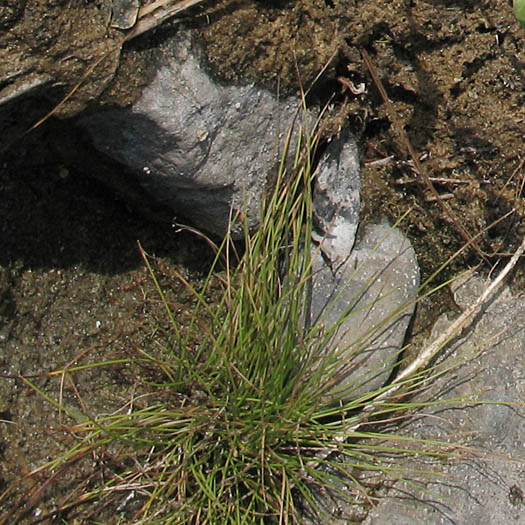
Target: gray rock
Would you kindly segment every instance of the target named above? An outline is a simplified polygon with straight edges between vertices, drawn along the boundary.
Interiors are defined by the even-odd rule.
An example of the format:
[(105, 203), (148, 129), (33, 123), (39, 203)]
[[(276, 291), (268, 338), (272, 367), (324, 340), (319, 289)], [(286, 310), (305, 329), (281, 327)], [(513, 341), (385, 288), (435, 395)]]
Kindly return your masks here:
[[(279, 164), (287, 133), (292, 129), (296, 130), (301, 119), (299, 101), (295, 98), (278, 99), (270, 92), (252, 85), (244, 86), (221, 86), (202, 68), (199, 48), (193, 44), (189, 32), (181, 29), (176, 36), (159, 49), (155, 78), (143, 91), (141, 97), (132, 107), (107, 110), (93, 114), (81, 120), (81, 125), (89, 132), (96, 147), (111, 157), (137, 171), (140, 183), (160, 202), (172, 208), (174, 213), (191, 220), (198, 227), (221, 237), (226, 233), (232, 213), (241, 212), (253, 230), (258, 224), (262, 197), (269, 177)], [(239, 238), (242, 233), (242, 227), (238, 222), (232, 233)]]
[[(433, 382), (431, 390), (415, 399), (453, 399), (457, 396), (466, 400), (473, 395), (489, 404), (462, 403), (456, 402), (448, 406), (428, 407), (422, 412), (429, 417), (419, 417), (403, 431), (413, 437), (438, 440), (463, 445), (457, 450), (464, 458), (431, 465), (421, 459), (401, 462), (398, 466), (420, 470), (418, 474), (411, 473), (410, 479), (421, 480), (421, 491), (399, 481), (365, 520), (366, 525), (433, 524), (506, 525), (510, 523), (525, 523), (525, 404), (525, 297), (513, 295), (505, 288), (476, 321), (473, 329), (447, 349), (447, 355), (464, 363), (460, 368)], [(455, 288), (455, 300), (462, 308), (474, 301), (487, 283), (475, 275)], [(440, 332), (451, 323), (444, 315), (435, 326), (434, 333)], [(429, 474), (422, 476), (421, 469), (430, 470)]]
[(385, 223), (366, 226), (350, 255), (335, 266), (326, 261), (326, 257), (318, 250), (314, 260), (311, 315), (312, 323), (322, 323), (326, 330), (337, 325), (344, 315), (345, 321), (340, 323), (332, 338), (331, 352), (335, 351), (338, 358), (333, 366), (332, 375), (333, 387), (339, 392), (343, 389), (345, 399), (352, 399), (383, 386), (397, 362), (414, 308), (414, 303), (419, 285), (419, 269), (414, 251), (410, 243), (398, 229)]
[(139, 0), (112, 0), (111, 5), (112, 14), (111, 19), (111, 26), (121, 29), (128, 29), (134, 26), (136, 22), (139, 9)]
[(327, 347), (335, 360), (330, 366), (330, 392), (327, 396), (327, 402), (344, 390), (344, 398), (354, 398), (383, 386), (397, 361), (414, 308), (413, 302), (419, 286), (419, 269), (413, 248), (401, 232), (387, 224), (371, 225), (364, 228), (361, 238), (354, 247), (359, 220), (360, 194), (360, 175), (358, 149), (354, 137), (345, 129), (340, 137), (331, 142), (319, 163), (314, 192), (314, 227), (313, 240), (316, 246), (312, 249), (313, 271), (309, 325), (322, 324), (325, 333), (334, 330)]
[(360, 199), (360, 169), (358, 148), (354, 137), (348, 130), (344, 130), (339, 137), (330, 143), (320, 161), (316, 176), (314, 195), (314, 222), (316, 229), (313, 235), (313, 240), (322, 246), (322, 253), (334, 266), (348, 257), (353, 247), (359, 221)]

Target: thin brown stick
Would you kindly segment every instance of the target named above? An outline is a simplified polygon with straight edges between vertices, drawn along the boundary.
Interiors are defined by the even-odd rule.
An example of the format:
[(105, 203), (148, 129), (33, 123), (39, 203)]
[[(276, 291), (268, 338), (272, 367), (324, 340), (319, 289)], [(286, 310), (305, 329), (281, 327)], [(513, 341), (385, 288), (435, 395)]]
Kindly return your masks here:
[[(467, 185), (472, 183), (468, 180), (454, 179), (456, 178), (434, 177), (429, 177), (431, 182), (446, 185)], [(401, 179), (394, 180), (395, 184), (402, 185), (408, 185), (420, 182), (416, 179), (405, 179), (399, 178)]]
[(440, 205), (446, 214), (452, 221), (456, 229), (467, 243), (471, 245), (476, 251), (487, 263), (490, 256), (483, 251), (479, 245), (462, 225), (448, 203), (440, 197), (432, 182), (420, 162), (404, 128), (400, 123), (395, 110), (391, 102), (372, 62), (367, 52), (364, 49), (361, 51), (363, 59), (384, 102), (393, 125), (404, 144), (414, 164), (415, 168), (434, 198)]
[(455, 198), (455, 195), (452, 193), (444, 193), (446, 194), (441, 194), (437, 197), (432, 195), (425, 198), (425, 202), (434, 202), (437, 200), (449, 200)]
[(52, 116), (58, 112), (64, 105), (76, 92), (83, 84), (88, 77), (95, 69), (101, 63), (113, 53), (117, 51), (120, 45), (104, 54), (92, 63), (89, 66), (78, 82), (73, 87), (55, 107), (34, 124), (23, 134), (25, 135), (40, 126)]

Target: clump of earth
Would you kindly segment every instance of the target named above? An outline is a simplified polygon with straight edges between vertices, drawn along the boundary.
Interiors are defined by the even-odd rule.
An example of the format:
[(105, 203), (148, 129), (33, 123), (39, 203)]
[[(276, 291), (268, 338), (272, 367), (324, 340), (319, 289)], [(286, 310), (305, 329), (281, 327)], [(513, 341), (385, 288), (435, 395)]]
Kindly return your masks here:
[[(362, 220), (386, 217), (393, 222), (409, 210), (401, 226), (415, 246), (424, 280), (466, 243), (464, 232), (476, 237), (477, 249), (468, 248), (450, 265), (445, 276), (479, 263), (485, 266), (513, 250), (525, 233), (525, 178), (523, 136), (525, 121), (525, 31), (518, 25), (506, 0), (491, 1), (327, 0), (230, 2), (203, 3), (183, 14), (184, 21), (203, 45), (207, 66), (221, 83), (256, 83), (284, 96), (308, 90), (308, 103), (328, 107), (323, 127), (326, 140), (348, 125), (358, 134), (362, 155)], [(123, 177), (119, 167), (90, 149), (74, 126), (74, 118), (101, 105), (130, 105), (152, 73), (148, 66), (156, 45), (178, 30), (178, 22), (170, 21), (124, 44), (126, 32), (109, 26), (108, 1), (59, 1), (7, 2), (0, 9), (0, 92), (21, 79), (37, 80), (38, 88), (0, 108), (0, 121), (4, 134), (0, 182), (2, 222), (0, 262), (0, 359), (3, 377), (0, 381), (1, 490), (64, 448), (68, 437), (47, 431), (61, 416), (15, 376), (44, 373), (76, 361), (79, 355), (103, 360), (149, 343), (152, 331), (147, 318), (159, 316), (162, 309), (138, 252), (137, 240), (156, 257), (182, 321), (188, 318), (194, 299), (167, 268), (173, 266), (198, 287), (212, 257), (205, 243), (173, 228), (165, 210), (160, 214), (151, 202), (139, 207), (140, 198), (119, 197), (105, 185), (118, 186)], [(121, 405), (139, 381), (119, 369), (95, 376), (76, 376), (64, 387), (45, 375), (38, 384), (56, 398), (63, 387), (71, 404), (86, 400), (93, 411), (110, 411)], [(414, 329), (415, 336), (429, 329), (428, 321), (451, 306), (444, 293), (438, 302), (422, 303)], [(403, 127), (427, 175), (432, 177), (441, 202), (421, 182), (403, 139), (395, 129)], [(65, 98), (82, 78), (81, 86), (48, 120), (28, 134), (23, 133)], [(366, 51), (393, 106), (389, 110), (362, 56)], [(523, 267), (514, 278), (515, 286), (524, 286)], [(107, 55), (87, 76), (91, 64)], [(8, 501), (1, 513), (12, 510)]]

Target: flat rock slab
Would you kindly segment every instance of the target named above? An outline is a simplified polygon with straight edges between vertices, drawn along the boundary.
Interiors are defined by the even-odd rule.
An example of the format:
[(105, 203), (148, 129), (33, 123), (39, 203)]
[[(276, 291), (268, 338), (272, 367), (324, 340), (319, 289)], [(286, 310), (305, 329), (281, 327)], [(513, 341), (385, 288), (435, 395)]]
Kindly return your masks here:
[[(216, 82), (201, 66), (201, 53), (188, 31), (182, 30), (158, 49), (155, 78), (144, 89), (138, 101), (129, 108), (118, 108), (97, 112), (81, 120), (80, 124), (88, 131), (96, 148), (135, 171), (140, 184), (160, 202), (174, 210), (174, 214), (190, 220), (199, 228), (222, 237), (227, 231), (232, 214), (239, 212), (247, 219), (252, 230), (257, 226), (261, 210), (261, 201), (269, 178), (278, 168), (288, 132), (298, 128), (303, 116), (299, 98), (278, 99), (273, 93), (254, 85), (224, 86)], [(235, 237), (242, 237), (242, 226), (238, 223), (233, 232)], [(294, 151), (293, 140), (290, 151)]]
[[(420, 479), (426, 492), (409, 487), (406, 483), (397, 483), (369, 515), (365, 523), (369, 525), (434, 524), (504, 525), (525, 523), (525, 296), (514, 296), (505, 288), (476, 320), (472, 330), (446, 350), (447, 355), (465, 362), (462, 366), (433, 382), (431, 390), (419, 399), (442, 399), (467, 398), (474, 395), (490, 404), (456, 403), (449, 406), (427, 407), (421, 413), (430, 417), (420, 417), (406, 428), (405, 432), (411, 436), (460, 444), (468, 448), (455, 450), (466, 457), (432, 465), (422, 459), (407, 461), (402, 466), (427, 470), (442, 477), (414, 475), (410, 479)], [(455, 287), (455, 301), (463, 308), (471, 304), (480, 294), (487, 282), (475, 276)], [(451, 323), (444, 315), (434, 327), (434, 335), (441, 332)]]

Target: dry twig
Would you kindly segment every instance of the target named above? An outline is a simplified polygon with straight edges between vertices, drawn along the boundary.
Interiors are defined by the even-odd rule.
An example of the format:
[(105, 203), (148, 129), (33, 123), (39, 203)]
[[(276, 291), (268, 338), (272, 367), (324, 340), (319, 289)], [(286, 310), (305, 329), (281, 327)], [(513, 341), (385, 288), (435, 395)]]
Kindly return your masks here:
[(413, 162), (416, 171), (423, 180), (433, 197), (440, 205), (446, 214), (452, 221), (456, 229), (467, 243), (472, 246), (484, 261), (489, 263), (488, 258), (491, 256), (483, 251), (475, 239), (471, 236), (458, 219), (448, 203), (443, 199), (440, 196), (422, 165), (410, 141), (406, 132), (400, 123), (395, 110), (387, 94), (368, 53), (363, 48), (362, 53), (363, 59), (384, 102), (389, 116), (392, 123), (404, 144)]

